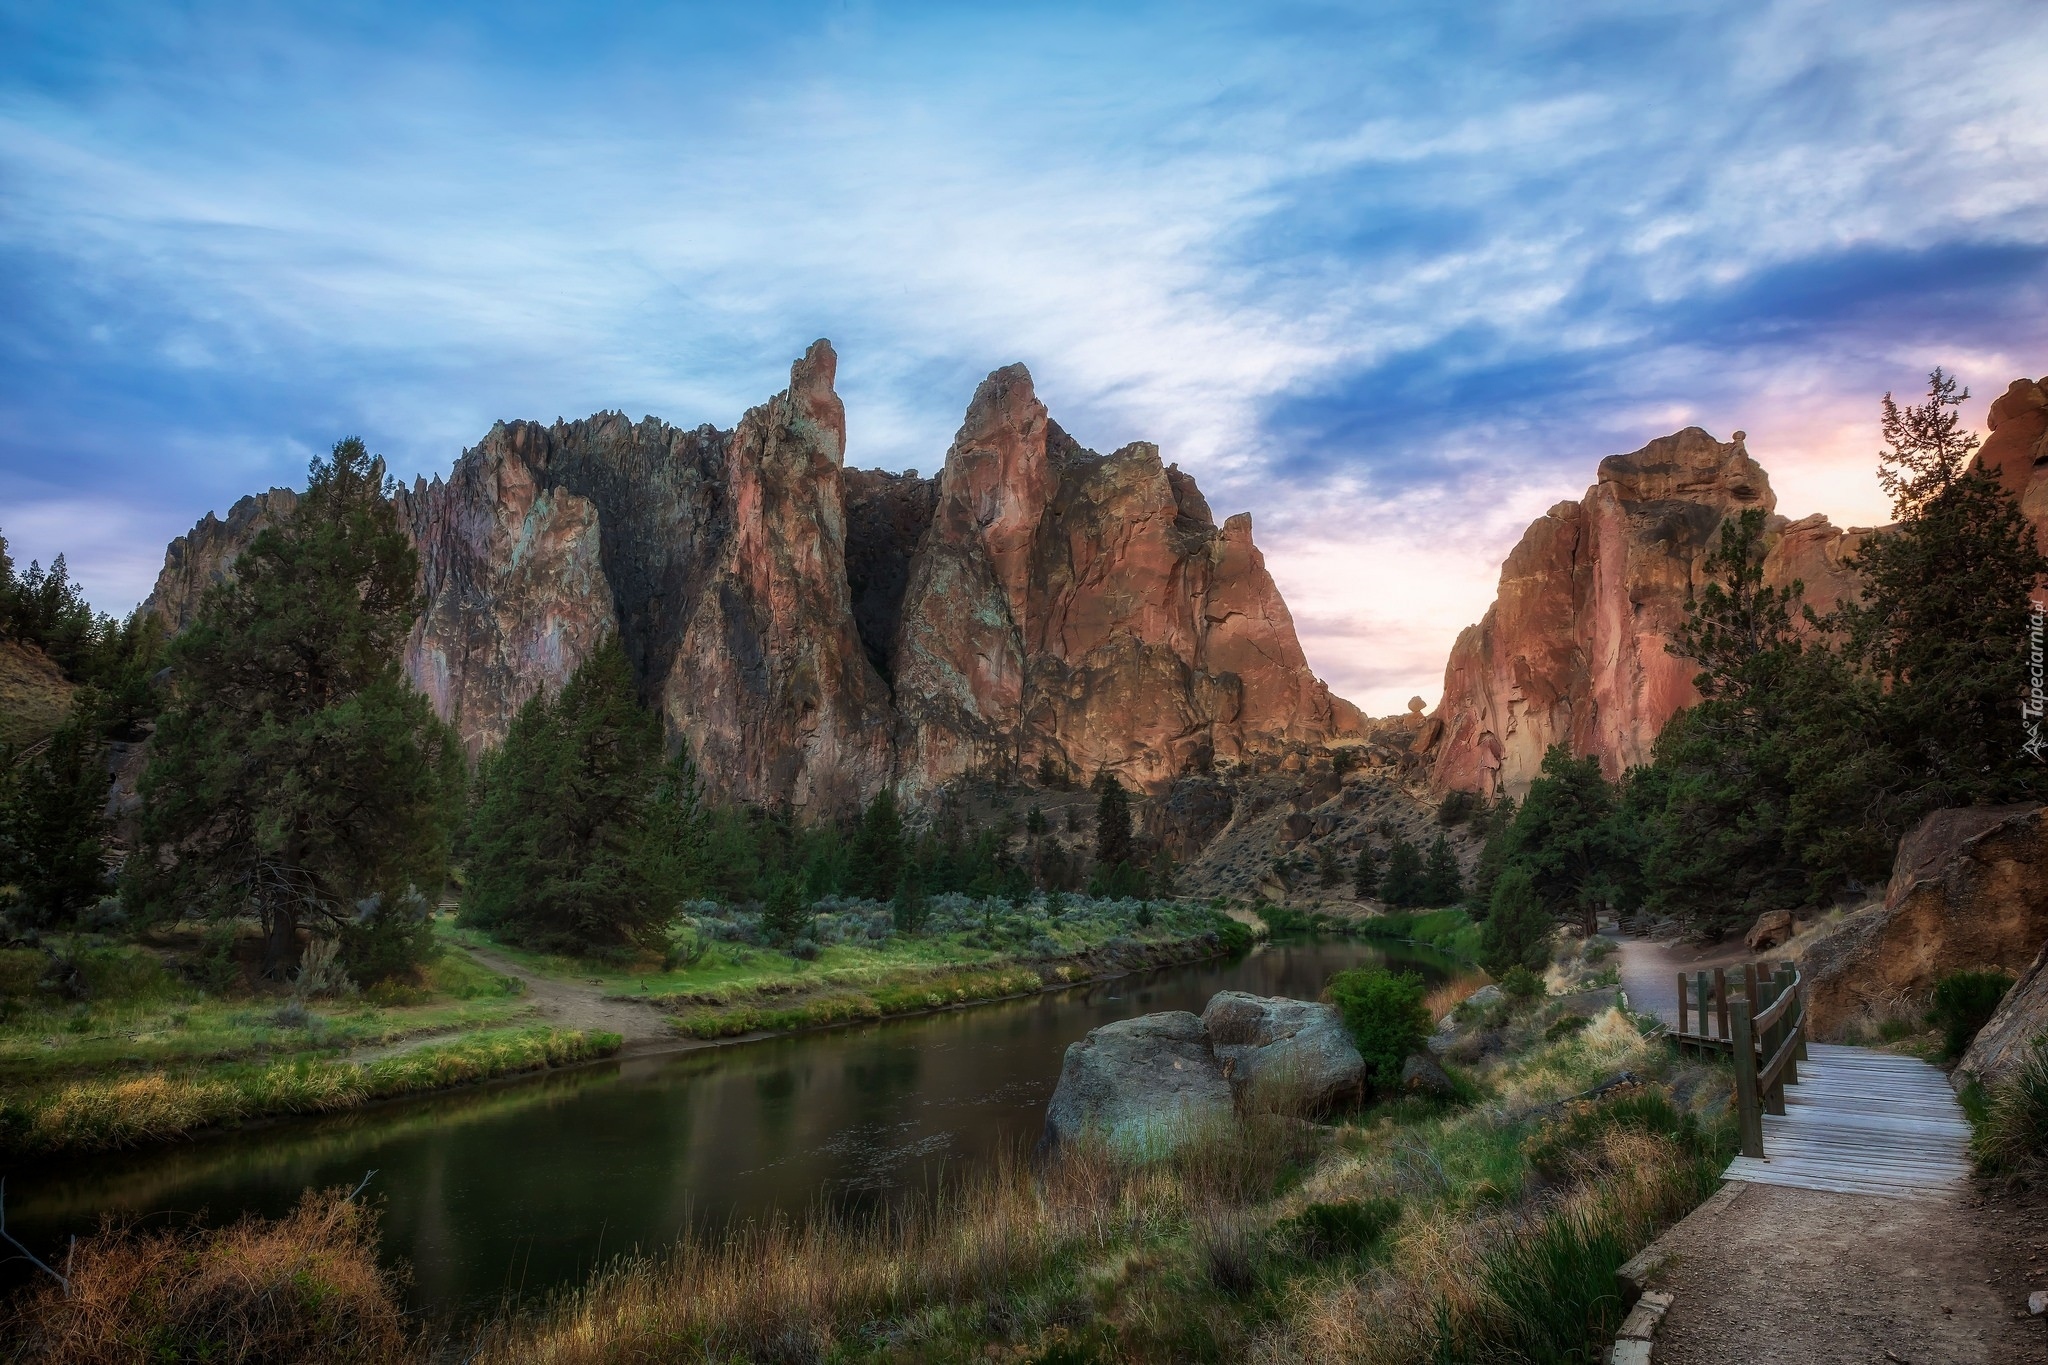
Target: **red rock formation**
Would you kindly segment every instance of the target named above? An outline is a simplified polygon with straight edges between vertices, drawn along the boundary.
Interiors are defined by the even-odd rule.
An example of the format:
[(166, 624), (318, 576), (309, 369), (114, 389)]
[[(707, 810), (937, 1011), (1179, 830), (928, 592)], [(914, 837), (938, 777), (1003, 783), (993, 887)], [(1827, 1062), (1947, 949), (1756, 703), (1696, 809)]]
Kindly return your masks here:
[[(1546, 747), (1565, 742), (1575, 754), (1597, 754), (1610, 777), (1647, 760), (1656, 736), (1671, 715), (1698, 699), (1691, 682), (1696, 666), (1666, 651), (1691, 593), (1704, 584), (1701, 566), (1725, 518), (1751, 508), (1775, 509), (1767, 476), (1745, 450), (1742, 433), (1722, 444), (1697, 427), (1653, 441), (1639, 452), (1603, 460), (1596, 484), (1579, 503), (1562, 502), (1532, 524), (1503, 566), (1499, 595), (1482, 622), (1461, 632), (1447, 664), (1444, 697), (1414, 746), (1429, 757), (1434, 789), (1520, 794), (1536, 776)], [(1800, 580), (1817, 611), (1829, 609), (1853, 581), (1842, 562), (1863, 532), (1843, 532), (1817, 516), (1790, 523), (1773, 515), (1765, 574), (1775, 585)]]
[[(1244, 516), (1217, 527), (1193, 481), (1141, 444), (1104, 457), (1083, 449), (1048, 420), (1021, 366), (999, 371), (980, 387), (939, 480), (842, 469), (845, 429), (830, 345), (820, 341), (792, 367), (790, 388), (725, 432), (604, 413), (577, 423), (500, 423), (443, 478), (399, 492), (396, 506), (420, 553), (423, 611), (405, 652), (408, 672), (475, 754), (498, 741), (528, 698), (558, 688), (604, 637), (618, 631), (648, 698), (695, 751), (714, 794), (820, 813), (842, 810), (895, 779), (912, 794), (964, 775), (1018, 775), (1045, 757), (1080, 775), (1107, 767), (1148, 788), (1210, 761), (1272, 757), (1363, 731), (1361, 718), (1311, 674)], [(210, 518), (173, 548), (156, 600), (176, 627), (202, 584), (225, 572), (258, 523), (247, 499), (225, 525)]]
[(963, 774), (1028, 771), (1044, 760), (1084, 777), (1106, 768), (1153, 790), (1190, 768), (1324, 742), (1362, 729), (1357, 710), (1334, 698), (1308, 669), (1286, 608), (1252, 540), (1249, 517), (1233, 517), (1219, 529), (1194, 482), (1143, 442), (1102, 457), (1081, 447), (1048, 418), (1022, 366), (992, 373), (976, 393), (940, 476), (936, 512), (914, 558), (892, 667), (903, 731), (898, 780), (912, 790), (933, 788)]
[(173, 540), (167, 548), (164, 565), (152, 593), (140, 608), (161, 618), (169, 634), (180, 632), (195, 619), (204, 590), (229, 578), (234, 560), (259, 532), (296, 508), (297, 494), (291, 489), (273, 488), (264, 493), (245, 496), (236, 502), (224, 520), (209, 512), (190, 532)]
[(2002, 485), (2020, 501), (2022, 511), (2035, 526), (2041, 548), (2048, 552), (2048, 376), (2038, 381), (2022, 377), (2011, 382), (2006, 392), (1991, 404), (1986, 420), (1990, 435), (1978, 452), (1976, 464), (1994, 474)]

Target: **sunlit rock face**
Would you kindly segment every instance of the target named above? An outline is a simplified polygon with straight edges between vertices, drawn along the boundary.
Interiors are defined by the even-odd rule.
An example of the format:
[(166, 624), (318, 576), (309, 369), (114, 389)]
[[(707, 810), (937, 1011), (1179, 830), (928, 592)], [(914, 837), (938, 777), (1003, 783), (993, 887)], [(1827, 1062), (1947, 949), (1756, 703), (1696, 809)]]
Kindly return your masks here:
[(1562, 742), (1576, 755), (1596, 754), (1609, 777), (1648, 760), (1655, 738), (1673, 714), (1696, 701), (1695, 663), (1668, 652), (1690, 597), (1706, 583), (1703, 565), (1725, 520), (1757, 508), (1769, 518), (1765, 578), (1779, 587), (1798, 579), (1815, 610), (1828, 611), (1853, 585), (1844, 561), (1864, 532), (1845, 532), (1818, 516), (1791, 523), (1774, 515), (1776, 501), (1765, 472), (1747, 453), (1741, 433), (1725, 444), (1694, 426), (1601, 463), (1597, 482), (1579, 502), (1561, 502), (1532, 524), (1503, 566), (1497, 599), (1480, 623), (1461, 632), (1446, 667), (1444, 696), (1415, 745), (1430, 757), (1434, 788), (1520, 796), (1538, 774), (1545, 749)]
[(1990, 406), (1987, 418), (1989, 434), (1977, 455), (1977, 466), (1994, 474), (2003, 487), (2019, 500), (2023, 512), (2034, 525), (2040, 546), (2048, 552), (2048, 376), (2039, 380), (2016, 378)]
[[(1193, 481), (1141, 444), (1102, 457), (1081, 447), (1048, 419), (1022, 366), (995, 372), (979, 389), (938, 478), (842, 469), (847, 435), (831, 346), (819, 341), (792, 367), (790, 387), (725, 431), (603, 413), (574, 423), (500, 422), (446, 476), (398, 491), (395, 508), (419, 552), (422, 611), (406, 647), (405, 669), (475, 756), (501, 741), (521, 705), (555, 689), (612, 633), (621, 638), (647, 700), (692, 748), (715, 795), (823, 815), (845, 810), (893, 782), (912, 797), (959, 778), (1030, 775), (1043, 757), (1077, 778), (1107, 769), (1150, 789), (1221, 759), (1276, 759), (1362, 730), (1359, 714), (1312, 675), (1244, 516), (1217, 526)], [(173, 546), (154, 602), (174, 628), (187, 624), (203, 584), (220, 578), (274, 508), (247, 498), (224, 523), (210, 517)]]
[(1050, 420), (1023, 366), (993, 372), (979, 387), (938, 478), (935, 513), (912, 559), (890, 664), (900, 718), (899, 780), (911, 791), (934, 788), (964, 774), (1033, 772), (1043, 761), (1083, 779), (1108, 768), (1133, 785), (1155, 790), (1186, 771), (1360, 733), (1360, 717), (1309, 672), (1289, 614), (1240, 515), (1219, 528), (1194, 481), (1141, 442), (1103, 456), (1082, 447)]

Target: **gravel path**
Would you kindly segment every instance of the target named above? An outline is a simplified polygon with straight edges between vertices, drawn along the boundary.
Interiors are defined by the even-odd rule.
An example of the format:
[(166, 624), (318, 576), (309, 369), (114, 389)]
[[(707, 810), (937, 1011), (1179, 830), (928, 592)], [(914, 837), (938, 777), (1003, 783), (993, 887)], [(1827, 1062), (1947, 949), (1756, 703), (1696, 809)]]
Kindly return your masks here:
[(649, 1004), (606, 997), (598, 986), (538, 974), (495, 952), (465, 945), (461, 950), (492, 971), (519, 979), (525, 986), (525, 997), (542, 1020), (561, 1028), (607, 1031), (620, 1034), (628, 1045), (659, 1040), (674, 1040), (677, 1036), (661, 1012)]
[(1674, 1259), (1652, 1277), (1652, 1285), (1676, 1296), (1655, 1341), (1654, 1359), (1661, 1365), (1730, 1365), (1734, 1362), (1812, 1362), (1838, 1365), (2012, 1365), (2048, 1359), (2041, 1324), (2026, 1319), (2024, 1281), (2009, 1268), (2018, 1258), (2013, 1239), (2038, 1236), (2039, 1223), (1992, 1214), (1979, 1198), (1877, 1198), (1744, 1183), (1717, 1217), (1683, 1223), (1665, 1239)]
[(1619, 971), (1632, 1010), (1653, 1015), (1675, 1026), (1677, 1019), (1677, 973), (1725, 967), (1753, 959), (1738, 940), (1701, 949), (1681, 942), (1614, 935), (1619, 945)]

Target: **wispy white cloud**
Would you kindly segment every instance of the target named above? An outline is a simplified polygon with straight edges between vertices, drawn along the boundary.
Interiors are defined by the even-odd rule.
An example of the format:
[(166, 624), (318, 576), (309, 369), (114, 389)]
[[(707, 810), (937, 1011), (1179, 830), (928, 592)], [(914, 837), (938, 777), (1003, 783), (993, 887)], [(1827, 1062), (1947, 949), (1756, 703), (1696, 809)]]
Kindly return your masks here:
[[(1317, 665), (1376, 712), (1435, 693), (1449, 640), (1486, 605), (1501, 554), (1541, 508), (1582, 491), (1597, 459), (1688, 421), (1749, 429), (1791, 512), (1816, 507), (1853, 521), (1871, 492), (1859, 422), (1875, 392), (1943, 359), (1987, 387), (2041, 368), (2048, 330), (2006, 302), (2042, 279), (2022, 249), (2048, 247), (2048, 94), (2034, 77), (2048, 16), (2027, 4), (1692, 3), (1647, 20), (1631, 5), (1501, 3), (1452, 23), (1434, 8), (992, 12), (779, 8), (756, 22), (670, 10), (539, 33), (454, 12), (315, 26), (256, 11), (179, 28), (149, 14), (71, 39), (63, 66), (0, 61), (1, 304), (0, 453), (9, 534), (43, 552), (63, 544), (98, 598), (139, 598), (155, 558), (97, 548), (83, 509), (157, 544), (251, 486), (298, 477), (307, 449), (359, 429), (403, 468), (440, 469), (497, 416), (574, 416), (603, 406), (725, 424), (779, 386), (789, 358), (816, 334), (839, 342), (855, 459), (933, 470), (979, 374), (1022, 358), (1063, 423), (1101, 449), (1149, 438), (1203, 479), (1219, 512), (1249, 507)], [(1972, 279), (1898, 286), (1906, 258), (1956, 247), (2021, 250)]]

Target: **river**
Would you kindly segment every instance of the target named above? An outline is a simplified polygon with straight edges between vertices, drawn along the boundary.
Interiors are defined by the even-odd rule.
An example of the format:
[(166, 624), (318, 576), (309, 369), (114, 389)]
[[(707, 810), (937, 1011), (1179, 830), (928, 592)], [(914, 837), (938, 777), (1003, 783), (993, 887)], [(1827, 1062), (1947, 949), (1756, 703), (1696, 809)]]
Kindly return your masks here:
[(942, 1013), (721, 1047), (648, 1054), (340, 1115), (267, 1124), (174, 1147), (17, 1172), (7, 1185), (8, 1230), (41, 1252), (58, 1253), (66, 1236), (91, 1230), (103, 1213), (230, 1219), (244, 1212), (282, 1213), (307, 1186), (353, 1185), (374, 1169), (370, 1188), (382, 1196), (385, 1253), (412, 1267), (411, 1305), (433, 1316), (466, 1317), (501, 1300), (581, 1281), (599, 1260), (632, 1248), (653, 1249), (690, 1230), (818, 1206), (859, 1207), (928, 1185), (941, 1174), (1036, 1139), (1067, 1046), (1098, 1025), (1146, 1012), (1200, 1008), (1220, 989), (1314, 999), (1332, 972), (1381, 961), (1439, 980), (1452, 964), (1422, 949), (1336, 939), (1263, 944), (1245, 955)]

